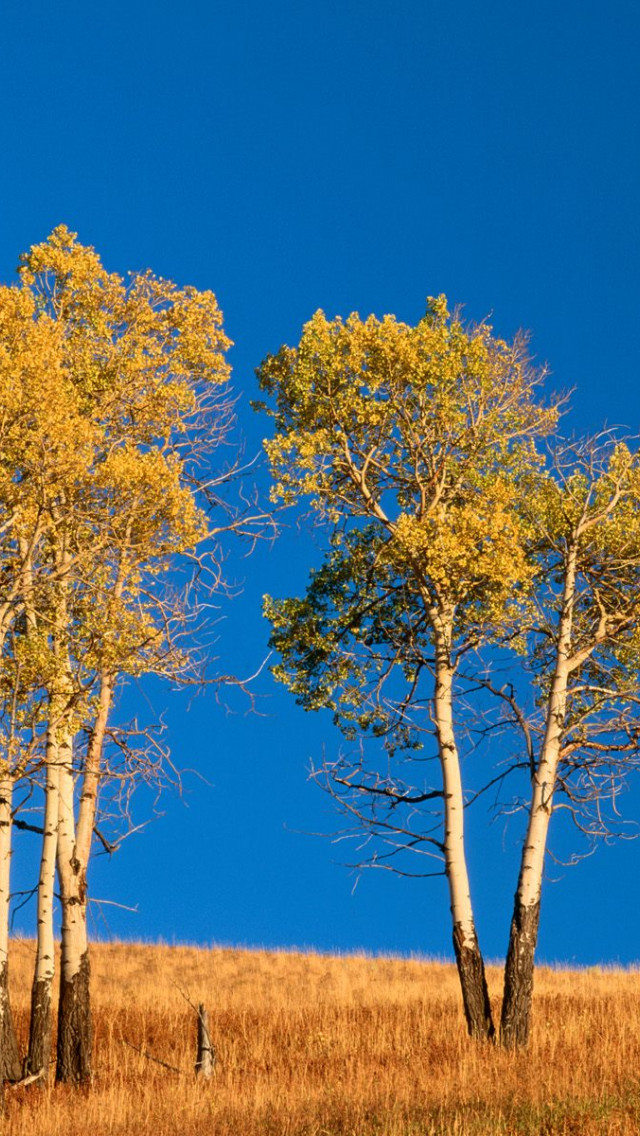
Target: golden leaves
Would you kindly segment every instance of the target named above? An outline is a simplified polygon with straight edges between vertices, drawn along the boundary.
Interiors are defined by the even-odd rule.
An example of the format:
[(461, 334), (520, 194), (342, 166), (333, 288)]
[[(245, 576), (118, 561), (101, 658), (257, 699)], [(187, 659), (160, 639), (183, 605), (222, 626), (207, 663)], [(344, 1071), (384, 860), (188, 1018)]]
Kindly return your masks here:
[(478, 501), (454, 504), (422, 519), (402, 514), (396, 523), (392, 545), (398, 557), (417, 561), (426, 574), (456, 602), (481, 582), (495, 586), (501, 593), (507, 593), (522, 576), (525, 562), (519, 539), (520, 534), (516, 514), (499, 503), (490, 503), (485, 497)]
[(275, 437), (264, 443), (274, 476), (273, 497), (291, 503), (306, 496), (322, 518), (333, 524), (355, 525), (373, 519), (389, 541), (386, 553), (424, 595), (479, 627), (505, 619), (526, 590), (532, 572), (523, 548), (527, 520), (517, 501), (519, 486), (540, 467), (534, 442), (554, 427), (558, 410), (542, 406), (537, 396), (542, 374), (533, 369), (521, 336), (511, 343), (494, 336), (489, 325), (464, 325), (442, 296), (428, 298), (426, 315), (414, 328), (389, 316), (330, 320), (319, 310), (305, 326), (298, 348), (285, 347), (265, 360), (258, 374), (263, 388), (274, 397)]
[(439, 467), (465, 462), (470, 454), (498, 455), (514, 450), (515, 442), (550, 431), (557, 418), (555, 408), (543, 408), (534, 397), (540, 377), (532, 368), (521, 339), (509, 344), (493, 336), (488, 326), (464, 327), (457, 316), (450, 317), (444, 296), (431, 301), (426, 317), (413, 328), (391, 317), (361, 319), (357, 314), (331, 321), (319, 310), (305, 326), (298, 348), (283, 347), (277, 355), (267, 357), (258, 372), (262, 387), (275, 396), (276, 439), (268, 447), (277, 490), (289, 500), (294, 490), (296, 460), (305, 471), (304, 494), (315, 462), (321, 466), (331, 460), (336, 476), (345, 475), (352, 460), (360, 468), (368, 461), (369, 476), (384, 475), (402, 461), (415, 462), (414, 494), (432, 494), (439, 477)]
[[(17, 643), (23, 669), (47, 682), (46, 660), (60, 655), (61, 643), (87, 667), (108, 657), (134, 668), (167, 650), (167, 631), (173, 614), (180, 619), (180, 600), (163, 596), (158, 580), (168, 572), (176, 555), (190, 552), (208, 534), (208, 521), (198, 502), (201, 463), (211, 439), (223, 437), (231, 414), (223, 392), (230, 373), (224, 354), (230, 345), (215, 296), (144, 273), (128, 278), (107, 272), (94, 248), (81, 245), (76, 235), (61, 225), (45, 240), (21, 256), (17, 284), (0, 288), (0, 525), (6, 526), (0, 541), (0, 558), (5, 579), (14, 579), (16, 597), (21, 595), (21, 572), (31, 580), (31, 596), (46, 632), (42, 642), (33, 634)], [(54, 611), (66, 612), (67, 629), (55, 631)]]

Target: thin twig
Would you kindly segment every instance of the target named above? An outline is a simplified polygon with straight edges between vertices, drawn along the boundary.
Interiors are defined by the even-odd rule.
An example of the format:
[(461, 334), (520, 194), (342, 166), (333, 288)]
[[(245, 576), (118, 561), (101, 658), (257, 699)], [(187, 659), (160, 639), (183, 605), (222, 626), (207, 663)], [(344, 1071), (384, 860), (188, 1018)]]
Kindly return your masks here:
[(9, 1083), (8, 1086), (10, 1089), (14, 1089), (18, 1087), (24, 1087), (37, 1081), (44, 1077), (46, 1073), (46, 1068), (44, 1065), (40, 1070), (35, 1073), (27, 1075), (18, 1081)]
[(122, 1036), (120, 1039), (122, 1043), (133, 1049), (147, 1059), (156, 1063), (163, 1067), (180, 1075), (186, 1075), (184, 1070), (170, 1064), (154, 1056), (147, 1051), (130, 1042)]

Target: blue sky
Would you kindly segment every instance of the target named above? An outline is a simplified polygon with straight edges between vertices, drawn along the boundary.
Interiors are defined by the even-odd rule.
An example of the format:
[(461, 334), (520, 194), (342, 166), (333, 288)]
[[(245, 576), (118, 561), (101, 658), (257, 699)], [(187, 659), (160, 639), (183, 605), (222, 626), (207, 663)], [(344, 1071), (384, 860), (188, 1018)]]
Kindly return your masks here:
[[(531, 328), (533, 352), (552, 370), (551, 386), (575, 389), (569, 427), (594, 430), (605, 420), (639, 429), (637, 329), (640, 287), (638, 180), (640, 165), (640, 8), (631, 2), (477, 3), (436, 4), (428, 0), (270, 0), (84, 3), (6, 0), (0, 58), (4, 116), (0, 190), (0, 278), (10, 279), (19, 253), (64, 221), (115, 270), (143, 269), (217, 292), (235, 348), (231, 356), (248, 454), (256, 453), (267, 425), (250, 413), (254, 369), (267, 352), (298, 338), (301, 324), (320, 306), (331, 316), (356, 310), (417, 320), (428, 295), (444, 291), (474, 319), (488, 315), (503, 336)], [(93, 894), (138, 907), (137, 915), (104, 906), (93, 917), (96, 934), (156, 939), (451, 954), (446, 892), (443, 881), (409, 881), (369, 872), (352, 894), (353, 877), (335, 862), (346, 858), (340, 847), (305, 833), (332, 829), (329, 802), (305, 779), (308, 760), (336, 752), (340, 740), (322, 716), (306, 715), (265, 675), (258, 684), (262, 716), (225, 712), (209, 691), (189, 706), (183, 697), (153, 691), (154, 705), (166, 707), (175, 764), (200, 770), (209, 784), (187, 775), (182, 800), (168, 794), (160, 805), (166, 814), (93, 869)], [(604, 849), (572, 871), (553, 869), (544, 895), (540, 956), (587, 963), (638, 958), (640, 906), (619, 926), (620, 895), (637, 873), (639, 845), (632, 843)], [(260, 548), (249, 561), (231, 554), (229, 571), (246, 581), (243, 595), (224, 607), (218, 646), (222, 669), (251, 674), (265, 657), (268, 630), (260, 615), (261, 595), (299, 591), (318, 550), (292, 528), (275, 548)], [(472, 876), (483, 948), (492, 958), (504, 953), (517, 867), (518, 822), (490, 824), (476, 811), (470, 821)], [(33, 919), (27, 908), (16, 923), (28, 931)], [(640, 818), (640, 790), (627, 803)], [(18, 883), (27, 881), (16, 857)]]

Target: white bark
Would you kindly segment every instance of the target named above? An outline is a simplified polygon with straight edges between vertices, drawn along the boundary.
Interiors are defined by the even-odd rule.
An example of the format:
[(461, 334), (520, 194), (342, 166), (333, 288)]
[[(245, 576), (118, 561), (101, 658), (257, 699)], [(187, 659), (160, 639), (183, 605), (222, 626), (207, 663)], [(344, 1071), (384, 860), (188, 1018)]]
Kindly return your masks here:
[(70, 719), (69, 702), (72, 686), (69, 660), (64, 640), (67, 629), (67, 578), (70, 560), (64, 529), (60, 534), (60, 544), (55, 551), (60, 590), (56, 614), (56, 625), (54, 633), (54, 649), (60, 670), (57, 680), (57, 692), (51, 696), (52, 715), (55, 734), (55, 749), (51, 751), (57, 771), (57, 800), (58, 806), (57, 825), (56, 858), (62, 905), (61, 968), (65, 981), (70, 981), (79, 972), (82, 958), (86, 951), (86, 929), (84, 915), (84, 895), (81, 899), (78, 877), (75, 867), (75, 831), (73, 737)]
[(9, 927), (10, 878), (11, 849), (12, 837), (12, 820), (11, 816), (13, 789), (13, 777), (6, 772), (0, 779), (0, 972), (8, 963)]
[(87, 871), (93, 831), (105, 733), (112, 697), (112, 677), (105, 673), (102, 677), (98, 710), (86, 757), (76, 829), (74, 810), (74, 784), (71, 736), (67, 736), (64, 743), (67, 757), (60, 764), (59, 815), (58, 826), (58, 872), (62, 902), (62, 950), (57, 1053), (57, 1080), (67, 1082), (86, 1083), (91, 1077), (92, 1022), (91, 1013), (87, 924)]
[(62, 903), (62, 946), (61, 967), (65, 982), (70, 983), (79, 972), (87, 948), (84, 873), (78, 873), (75, 858), (75, 832), (73, 758), (72, 737), (66, 729), (60, 744), (58, 816), (57, 863)]
[(62, 905), (61, 968), (58, 1018), (56, 1081), (79, 1084), (86, 1083), (91, 1079), (92, 1033), (89, 978), (89, 963), (86, 918), (86, 873), (75, 859), (74, 781), (72, 763), (72, 738), (68, 733), (63, 742), (64, 757), (60, 766), (58, 845), (57, 863)]
[(440, 632), (436, 632), (436, 685), (434, 702), (435, 718), (443, 782), (444, 804), (444, 844), (445, 870), (449, 888), (451, 911), (454, 927), (459, 928), (462, 946), (474, 948), (477, 944), (466, 858), (464, 831), (464, 803), (459, 756), (455, 739), (452, 708), (453, 669), (449, 660), (446, 639)]
[[(15, 742), (14, 729), (15, 724), (12, 720), (6, 756), (2, 759), (0, 769), (0, 1081), (7, 1077), (14, 1080), (21, 1075), (21, 1063), (13, 1023), (9, 998), (8, 975), (9, 925), (12, 842), (12, 803), (16, 772), (10, 755)], [(34, 628), (35, 620), (32, 608), (33, 577), (32, 572), (32, 556), (38, 534), (36, 529), (30, 542), (19, 540), (20, 560), (15, 570), (12, 582), (8, 583), (3, 603), (0, 607), (0, 656), (2, 656), (7, 635), (12, 622), (23, 608), (26, 612), (28, 629)]]
[(556, 662), (548, 704), (544, 738), (533, 783), (528, 825), (523, 852), (517, 896), (522, 906), (526, 908), (540, 902), (546, 847), (566, 712), (568, 682), (571, 671), (571, 646), (576, 580), (576, 562), (577, 550), (574, 545), (570, 550), (567, 561), (558, 634)]
[(569, 548), (565, 566), (563, 592), (557, 635), (555, 664), (549, 696), (544, 735), (538, 764), (533, 779), (528, 825), (522, 855), (505, 968), (505, 978), (501, 1020), (501, 1040), (506, 1047), (525, 1046), (529, 1041), (534, 972), (534, 960), (538, 934), (540, 904), (546, 847), (566, 713), (569, 677), (576, 662), (571, 650), (576, 579), (577, 542), (579, 533), (575, 533)]
[(72, 764), (72, 743), (68, 735), (63, 743), (63, 753), (59, 766), (58, 869), (63, 911), (63, 947), (62, 964), (65, 981), (71, 981), (79, 971), (82, 959), (87, 949), (86, 911), (87, 901), (87, 872), (95, 817), (105, 731), (112, 699), (112, 681), (109, 673), (102, 676), (98, 710), (88, 749), (82, 784), (76, 829), (74, 809), (74, 782)]
[(75, 860), (85, 872), (88, 866), (93, 830), (95, 822), (98, 789), (102, 770), (102, 759), (105, 734), (113, 696), (113, 681), (110, 673), (103, 672), (101, 679), (98, 708), (89, 744), (83, 777), (78, 813), (78, 820), (75, 850)]
[(0, 1094), (3, 1080), (17, 1081), (21, 1074), (21, 1065), (14, 1027), (9, 996), (8, 971), (10, 878), (11, 844), (12, 825), (11, 817), (13, 778), (6, 769), (0, 779)]
[[(0, 774), (0, 972), (8, 963), (9, 921), (11, 852), (12, 846), (12, 805), (14, 781), (9, 762), (5, 759), (1, 762), (4, 767)], [(6, 629), (0, 625), (0, 655), (3, 650), (6, 637)]]
[(495, 1034), (484, 966), (475, 928), (467, 867), (464, 834), (464, 803), (459, 755), (455, 739), (452, 704), (454, 667), (450, 660), (452, 617), (444, 620), (439, 613), (432, 612), (436, 652), (434, 712), (443, 782), (444, 810), (444, 848), (445, 870), (449, 888), (454, 946), (468, 1030), (472, 1037), (489, 1041)]
[(49, 1069), (52, 1035), (52, 1003), (55, 968), (55, 949), (53, 911), (59, 808), (59, 772), (60, 756), (59, 733), (61, 727), (59, 718), (60, 698), (50, 701), (47, 735), (45, 803), (37, 903), (37, 934), (36, 955), (31, 1000), (31, 1010), (27, 1072), (46, 1081)]
[(55, 969), (53, 913), (59, 809), (60, 748), (58, 740), (59, 725), (56, 721), (56, 708), (52, 706), (47, 736), (45, 807), (37, 902), (37, 948), (34, 981), (52, 983)]
[[(478, 950), (466, 859), (464, 836), (464, 802), (459, 755), (455, 739), (452, 704), (454, 669), (450, 660), (453, 613), (431, 605), (431, 599), (419, 565), (414, 564), (418, 581), (427, 607), (434, 632), (436, 655), (436, 686), (434, 700), (434, 710), (443, 783), (445, 836), (444, 843), (445, 871), (449, 888), (451, 912), (454, 928), (458, 932), (460, 947)], [(345, 437), (343, 444), (350, 477), (362, 494), (367, 510), (379, 520), (393, 534), (395, 527), (371, 493), (366, 482), (366, 467), (360, 471), (354, 463)], [(439, 499), (439, 490), (434, 501)]]
[[(75, 816), (73, 752), (73, 727), (68, 696), (72, 688), (68, 657), (65, 664), (66, 678), (66, 699), (59, 734), (57, 864), (62, 910), (60, 994), (58, 1005), (58, 1021), (56, 1077), (58, 1081), (80, 1084), (88, 1082), (91, 1076), (92, 1030), (89, 980), (89, 964), (86, 916), (87, 910), (86, 870), (90, 845), (90, 831), (84, 861), (78, 859)], [(63, 599), (60, 612), (60, 628), (63, 633), (66, 626), (66, 612)]]

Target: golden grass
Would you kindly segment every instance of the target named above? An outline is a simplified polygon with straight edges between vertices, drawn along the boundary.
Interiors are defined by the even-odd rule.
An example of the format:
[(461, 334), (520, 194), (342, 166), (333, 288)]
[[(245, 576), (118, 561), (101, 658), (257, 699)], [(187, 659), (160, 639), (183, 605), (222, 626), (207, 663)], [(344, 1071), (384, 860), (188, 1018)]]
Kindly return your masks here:
[[(465, 1034), (455, 971), (451, 965), (411, 960), (129, 944), (92, 946), (95, 1023), (95, 1081), (89, 1090), (15, 1088), (7, 1091), (7, 1129), (14, 1136), (295, 1136), (556, 1136), (636, 1136), (640, 1131), (640, 974), (599, 968), (571, 972), (540, 968), (536, 983), (534, 1035), (529, 1053), (513, 1055), (470, 1043)], [(194, 1078), (195, 1017), (178, 988), (211, 1010), (218, 1066), (213, 1082), (199, 1085)], [(26, 1040), (33, 943), (19, 939), (13, 945), (11, 964), (16, 1016), (22, 1042)], [(185, 1071), (183, 1075), (170, 1072), (139, 1054), (132, 1044)], [(500, 991), (500, 971), (490, 969), (491, 989)]]

